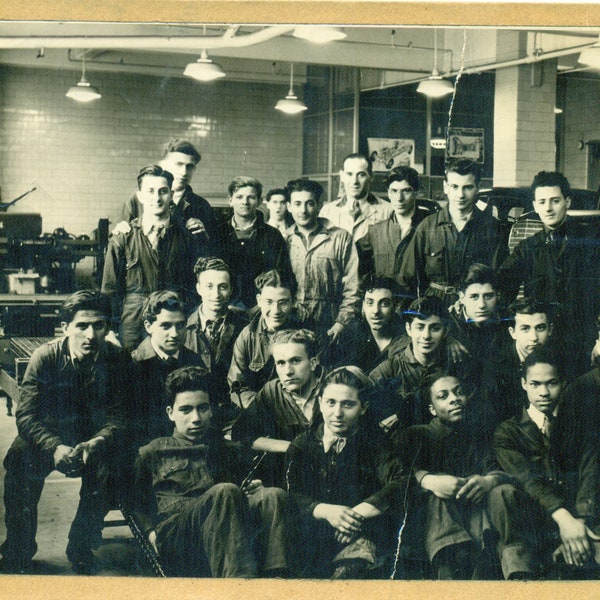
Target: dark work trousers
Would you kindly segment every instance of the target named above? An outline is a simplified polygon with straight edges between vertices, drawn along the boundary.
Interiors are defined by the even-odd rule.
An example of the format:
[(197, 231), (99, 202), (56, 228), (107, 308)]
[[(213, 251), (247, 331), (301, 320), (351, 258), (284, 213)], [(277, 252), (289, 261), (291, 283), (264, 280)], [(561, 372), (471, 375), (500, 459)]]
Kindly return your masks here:
[[(231, 483), (220, 483), (211, 487), (203, 494), (186, 502), (182, 510), (170, 516), (157, 526), (157, 545), (161, 559), (168, 575), (184, 577), (200, 576), (248, 578), (256, 576), (258, 571), (254, 550), (256, 545), (263, 572), (270, 569), (281, 569), (286, 567), (285, 538), (285, 522), (284, 517), (286, 498), (285, 492), (278, 488), (263, 488), (249, 498), (248, 502), (238, 486)], [(257, 536), (253, 537), (251, 524), (255, 526)]]
[(432, 494), (428, 494), (428, 510), (425, 539), (425, 546), (430, 560), (434, 561), (437, 553), (449, 546), (468, 543), (481, 551), (489, 537), (484, 535), (487, 531), (494, 532), (497, 538), (497, 549), (505, 579), (514, 573), (531, 573), (535, 571), (535, 532), (530, 517), (531, 513), (528, 499), (511, 484), (502, 484), (492, 489), (484, 503), (480, 507), (463, 501), (445, 500)]
[[(25, 565), (36, 554), (37, 506), (43, 489), (45, 478), (55, 469), (52, 454), (42, 452), (18, 436), (8, 451), (4, 461), (6, 472), (4, 486), (5, 520), (7, 533), (5, 541), (0, 548), (3, 557), (9, 561)], [(107, 489), (108, 477), (108, 468), (101, 452), (97, 452), (90, 457), (81, 474), (82, 481), (78, 508), (69, 533), (68, 553), (86, 552), (100, 543), (104, 517), (109, 509)]]

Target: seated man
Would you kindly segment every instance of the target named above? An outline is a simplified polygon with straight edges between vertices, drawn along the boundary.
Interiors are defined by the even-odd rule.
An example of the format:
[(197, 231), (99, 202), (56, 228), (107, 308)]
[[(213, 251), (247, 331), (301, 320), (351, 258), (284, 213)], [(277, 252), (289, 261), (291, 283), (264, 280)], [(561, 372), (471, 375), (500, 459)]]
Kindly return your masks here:
[(548, 303), (522, 297), (509, 306), (509, 314), (513, 317), (509, 322), (508, 332), (513, 341), (499, 346), (483, 367), (481, 380), (484, 395), (495, 412), (496, 425), (513, 416), (519, 416), (526, 405), (526, 398), (521, 384), (522, 366), (525, 359), (532, 351), (549, 343), (552, 338), (554, 310)]
[(323, 360), (328, 366), (335, 367), (345, 365), (355, 365), (365, 371), (370, 371), (394, 353), (404, 348), (398, 349), (398, 339), (405, 333), (401, 317), (396, 313), (399, 291), (398, 284), (392, 278), (370, 274), (364, 277), (359, 287), (362, 303), (361, 318), (348, 324), (342, 331), (337, 344), (332, 345)]
[(598, 542), (600, 507), (599, 499), (600, 467), (599, 447), (595, 428), (588, 427), (587, 417), (578, 405), (581, 399), (572, 397), (561, 403), (561, 395), (565, 382), (562, 360), (545, 348), (533, 351), (524, 361), (522, 383), (529, 403), (520, 416), (512, 417), (499, 426), (494, 437), (494, 445), (498, 462), (503, 470), (518, 479), (527, 493), (534, 501), (537, 511), (529, 511), (531, 520), (535, 522), (543, 543), (546, 565), (554, 551), (554, 558), (561, 556), (567, 564), (578, 567), (593, 566), (598, 560), (593, 546)]
[(133, 352), (133, 379), (135, 387), (130, 397), (128, 424), (134, 430), (133, 441), (136, 449), (158, 437), (169, 435), (172, 431), (172, 426), (165, 415), (162, 393), (167, 376), (176, 369), (181, 367), (202, 365), (198, 355), (184, 346), (186, 317), (184, 304), (176, 293), (166, 290), (151, 293), (145, 302), (142, 315), (144, 327), (148, 335)]
[(310, 324), (306, 317), (306, 311), (300, 306), (294, 306), (295, 285), (293, 280), (285, 280), (277, 270), (271, 270), (258, 276), (255, 280), (255, 285), (258, 292), (256, 296), (259, 310), (235, 341), (231, 363), (227, 378), (230, 387), (232, 391), (231, 396), (232, 401), (243, 408), (249, 406), (260, 389), (270, 380), (276, 376), (274, 364), (270, 348), (270, 341), (275, 331), (286, 329), (299, 329)]
[(480, 263), (475, 263), (468, 268), (458, 287), (458, 301), (450, 310), (450, 331), (454, 338), (463, 344), (468, 351), (471, 358), (481, 364), (485, 363), (489, 357), (493, 359), (493, 355), (498, 352), (498, 348), (508, 344), (508, 333), (498, 313), (498, 299), (497, 282), (493, 269)]
[(499, 470), (492, 470), (491, 447), (483, 444), (469, 426), (467, 416), (469, 405), (459, 379), (444, 372), (431, 377), (424, 387), (424, 396), (429, 397), (429, 409), (434, 418), (429, 424), (410, 427), (399, 434), (398, 449), (406, 470), (416, 481), (418, 487), (412, 498), (413, 510), (424, 509), (424, 540), (425, 550), (438, 579), (468, 579), (481, 577), (483, 572), (477, 573), (476, 565), (484, 568), (483, 552), (487, 549), (492, 531), (499, 538), (498, 549), (504, 576), (508, 579), (531, 577), (534, 573), (533, 536), (527, 512), (523, 510), (524, 498), (510, 483), (510, 478)]
[(160, 289), (168, 289), (178, 292), (184, 300), (192, 294), (193, 282), (192, 266), (194, 258), (188, 235), (169, 214), (173, 176), (158, 165), (148, 165), (140, 170), (138, 177), (138, 197), (144, 206), (143, 216), (132, 221), (129, 232), (114, 234), (109, 242), (103, 274), (102, 291), (110, 296), (113, 302), (115, 318), (121, 318), (120, 328), (121, 342), (124, 348), (131, 352), (144, 338), (144, 329), (141, 316), (144, 301), (149, 294)]
[(350, 366), (334, 370), (323, 379), (318, 401), (324, 422), (297, 437), (289, 446), (286, 457), (288, 490), (297, 503), (300, 511), (300, 526), (303, 544), (299, 549), (304, 555), (302, 576), (340, 579), (361, 578), (377, 563), (390, 536), (395, 536), (396, 526), (391, 517), (397, 507), (393, 502), (401, 497), (400, 476), (389, 459), (381, 430), (371, 422), (366, 414), (373, 383), (360, 369)]
[(35, 350), (28, 365), (21, 387), (21, 398), (16, 414), (18, 434), (3, 462), (6, 472), (4, 484), (6, 539), (0, 548), (3, 572), (31, 572), (33, 568), (32, 557), (36, 554), (37, 505), (47, 476), (55, 468), (69, 477), (81, 477), (80, 502), (69, 533), (67, 555), (77, 573), (94, 573), (98, 566), (91, 549), (100, 541), (104, 517), (109, 509), (108, 483), (109, 465), (113, 464), (123, 436), (125, 404), (123, 395), (130, 387), (129, 377), (130, 357), (125, 351), (105, 340), (111, 316), (109, 298), (93, 291), (79, 291), (69, 296), (61, 306), (60, 321), (64, 336), (44, 344)]
[(317, 398), (319, 385), (323, 375), (323, 371), (319, 364), (317, 339), (314, 333), (305, 329), (276, 331), (271, 341), (271, 349), (278, 377), (270, 381), (259, 391), (250, 407), (241, 413), (232, 430), (232, 440), (243, 440), (254, 451), (265, 451), (271, 453), (263, 460), (261, 473), (265, 473), (262, 480), (284, 488), (284, 467), (283, 456), (292, 440), (321, 418)]
[(213, 257), (204, 258), (200, 257), (193, 268), (196, 278), (196, 290), (201, 300), (200, 304), (192, 313), (187, 320), (185, 345), (199, 355), (203, 365), (213, 378), (213, 404), (224, 407), (230, 403), (229, 390), (227, 376), (232, 360), (234, 343), (242, 330), (249, 322), (247, 313), (238, 308), (229, 305), (232, 293), (231, 270), (223, 260)]
[[(277, 488), (264, 488), (260, 480), (242, 482), (245, 473), (233, 446), (223, 438), (221, 432), (211, 426), (212, 412), (209, 392), (210, 382), (199, 367), (185, 367), (170, 374), (166, 382), (167, 415), (175, 427), (173, 435), (156, 439), (140, 449), (136, 467), (134, 512), (143, 532), (158, 553), (166, 573), (173, 576), (254, 577), (259, 573), (267, 577), (283, 574), (286, 568), (284, 507), (286, 500), (284, 491)], [(256, 549), (251, 541), (256, 537)]]
[[(380, 392), (372, 402), (370, 410), (375, 419), (387, 430), (398, 427), (402, 428), (429, 422), (428, 400), (420, 397), (419, 391), (425, 377), (435, 371), (448, 369), (450, 360), (447, 342), (448, 320), (448, 313), (440, 298), (430, 296), (413, 301), (405, 314), (405, 329), (410, 341), (403, 351), (393, 355), (382, 362), (370, 374)], [(456, 365), (457, 371), (462, 372), (467, 368), (467, 360)]]

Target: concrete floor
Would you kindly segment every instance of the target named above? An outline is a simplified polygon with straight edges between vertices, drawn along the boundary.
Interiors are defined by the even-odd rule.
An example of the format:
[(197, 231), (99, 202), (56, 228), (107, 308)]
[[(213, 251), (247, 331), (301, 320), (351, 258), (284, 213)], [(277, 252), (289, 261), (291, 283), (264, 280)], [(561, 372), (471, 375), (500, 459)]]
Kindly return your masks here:
[[(76, 511), (79, 495), (80, 479), (71, 479), (54, 470), (47, 478), (38, 508), (38, 526), (37, 535), (38, 551), (34, 559), (36, 566), (36, 572), (42, 575), (72, 575), (71, 566), (65, 553), (69, 528)], [(142, 559), (135, 541), (127, 526), (105, 527), (103, 534), (103, 542), (99, 549), (95, 552), (101, 567), (100, 576), (143, 576), (152, 574)], [(0, 462), (2, 461), (17, 432), (14, 416), (7, 416), (5, 398), (0, 395)], [(4, 504), (0, 500), (0, 542), (5, 539)], [(0, 498), (3, 498), (4, 468), (0, 464)], [(106, 520), (122, 518), (120, 512), (114, 511), (109, 514)]]

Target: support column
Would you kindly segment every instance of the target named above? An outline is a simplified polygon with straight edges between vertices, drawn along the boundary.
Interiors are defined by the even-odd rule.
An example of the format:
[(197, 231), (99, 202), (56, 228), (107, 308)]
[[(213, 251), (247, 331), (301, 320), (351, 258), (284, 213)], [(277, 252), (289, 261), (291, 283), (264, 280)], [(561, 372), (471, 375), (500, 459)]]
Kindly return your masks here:
[[(554, 109), (556, 98), (556, 59), (500, 69), (496, 71), (494, 129), (494, 186), (525, 186), (530, 184), (535, 174), (541, 170), (555, 170), (556, 153), (555, 142), (555, 129), (556, 123)], [(502, 32), (498, 34), (498, 57), (502, 56), (502, 48), (519, 46), (521, 56), (527, 51), (527, 34), (523, 32)]]

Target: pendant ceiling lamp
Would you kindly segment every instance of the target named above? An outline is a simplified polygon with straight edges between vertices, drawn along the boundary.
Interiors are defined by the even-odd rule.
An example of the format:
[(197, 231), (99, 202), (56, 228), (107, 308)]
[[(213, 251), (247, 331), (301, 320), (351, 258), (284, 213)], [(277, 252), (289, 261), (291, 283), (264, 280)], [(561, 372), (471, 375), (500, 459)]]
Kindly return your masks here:
[(290, 86), (288, 94), (284, 99), (280, 99), (275, 106), (276, 109), (287, 114), (297, 114), (303, 111), (307, 110), (307, 106), (301, 101), (297, 97), (294, 93), (293, 86), (293, 70), (294, 66), (292, 62), (291, 66), (290, 77)]
[(76, 86), (72, 86), (67, 92), (65, 96), (76, 101), (86, 103), (98, 99), (102, 97), (98, 89), (87, 81), (85, 71), (85, 52), (83, 53), (82, 72), (82, 77)]
[(420, 82), (417, 88), (417, 92), (425, 95), (431, 98), (439, 98), (444, 96), (453, 92), (454, 88), (450, 82), (442, 78), (437, 68), (437, 28), (434, 34), (434, 64), (432, 72), (428, 79)]
[(295, 37), (317, 43), (327, 43), (334, 41), (345, 39), (347, 35), (341, 28), (329, 26), (309, 25), (300, 25), (295, 28), (293, 35)]
[(189, 63), (186, 67), (183, 74), (187, 76), (202, 82), (208, 82), (227, 76), (220, 65), (209, 59), (207, 54), (206, 49), (202, 49), (201, 57), (195, 62)]

